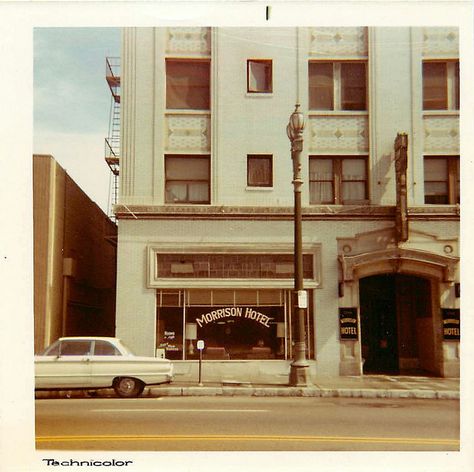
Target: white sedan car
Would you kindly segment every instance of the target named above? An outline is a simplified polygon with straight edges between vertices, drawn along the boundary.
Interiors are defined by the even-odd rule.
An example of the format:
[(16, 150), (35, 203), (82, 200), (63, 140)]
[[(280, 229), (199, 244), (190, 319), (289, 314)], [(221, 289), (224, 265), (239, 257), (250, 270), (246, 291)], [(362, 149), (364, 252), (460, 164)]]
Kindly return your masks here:
[(173, 366), (169, 360), (160, 358), (135, 356), (119, 339), (110, 337), (64, 337), (59, 339), (44, 351), (42, 355), (35, 356), (35, 390), (64, 389), (85, 389), (90, 390), (113, 387), (117, 395), (121, 397), (135, 397), (140, 395), (146, 385), (153, 385), (171, 382), (173, 375)]

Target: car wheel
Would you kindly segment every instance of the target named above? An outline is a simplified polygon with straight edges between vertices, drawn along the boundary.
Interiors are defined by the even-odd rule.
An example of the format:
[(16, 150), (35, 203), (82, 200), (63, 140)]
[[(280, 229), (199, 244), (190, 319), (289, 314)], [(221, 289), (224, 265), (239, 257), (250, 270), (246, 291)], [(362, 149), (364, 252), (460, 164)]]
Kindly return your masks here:
[(143, 391), (145, 386), (144, 383), (137, 379), (128, 377), (124, 377), (115, 379), (113, 387), (117, 395), (123, 398), (127, 398), (136, 397), (140, 395)]

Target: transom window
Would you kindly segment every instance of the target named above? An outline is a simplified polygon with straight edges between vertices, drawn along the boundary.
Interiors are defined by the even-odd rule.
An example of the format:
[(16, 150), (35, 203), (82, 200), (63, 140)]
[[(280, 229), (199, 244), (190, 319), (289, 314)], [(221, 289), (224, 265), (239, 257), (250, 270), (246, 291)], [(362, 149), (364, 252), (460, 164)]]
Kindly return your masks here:
[(210, 159), (208, 155), (167, 155), (165, 158), (165, 203), (182, 203), (205, 204), (210, 202)]
[(210, 62), (205, 60), (182, 60), (168, 59), (166, 62), (166, 105), (167, 109), (179, 109), (210, 110)]
[(311, 156), (309, 165), (310, 204), (341, 204), (366, 202), (368, 197), (367, 186), (367, 157), (337, 156)]
[(253, 59), (247, 61), (247, 92), (252, 93), (272, 93), (272, 60)]
[[(293, 254), (187, 254), (157, 253), (157, 278), (178, 278), (231, 279), (235, 278), (244, 279), (289, 279), (294, 277), (294, 261)], [(303, 275), (305, 279), (314, 279), (314, 263), (312, 254), (303, 254)]]
[(425, 61), (423, 64), (423, 110), (459, 110), (460, 94), (459, 61)]
[(460, 203), (460, 179), (459, 156), (426, 156), (424, 159), (424, 182), (425, 204), (453, 204)]
[(355, 62), (317, 62), (311, 61), (309, 64), (309, 110), (341, 110), (362, 111), (367, 109), (366, 90), (367, 86), (366, 79), (366, 63), (361, 61)]
[(247, 155), (247, 186), (252, 187), (273, 187), (272, 155)]

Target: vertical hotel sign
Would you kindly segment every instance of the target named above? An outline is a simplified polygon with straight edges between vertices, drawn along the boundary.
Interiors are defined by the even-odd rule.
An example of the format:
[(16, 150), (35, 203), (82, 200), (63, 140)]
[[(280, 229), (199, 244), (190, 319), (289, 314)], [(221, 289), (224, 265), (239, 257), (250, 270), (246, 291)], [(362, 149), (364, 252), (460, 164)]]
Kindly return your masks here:
[(340, 307), (339, 310), (340, 337), (340, 339), (349, 340), (357, 340), (358, 338), (357, 307)]
[(396, 219), (395, 223), (397, 239), (398, 242), (408, 241), (408, 225), (407, 202), (407, 154), (408, 138), (406, 133), (398, 133), (394, 143), (395, 155), (396, 187)]

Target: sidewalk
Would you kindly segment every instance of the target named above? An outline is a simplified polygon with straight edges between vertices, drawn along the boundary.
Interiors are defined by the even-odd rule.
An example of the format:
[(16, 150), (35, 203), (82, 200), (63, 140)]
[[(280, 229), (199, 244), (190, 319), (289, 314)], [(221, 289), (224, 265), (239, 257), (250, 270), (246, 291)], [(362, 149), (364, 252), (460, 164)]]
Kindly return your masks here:
[[(141, 397), (190, 396), (230, 396), (287, 397), (341, 397), (364, 398), (398, 398), (421, 399), (449, 399), (460, 400), (459, 379), (449, 379), (433, 377), (421, 377), (378, 375), (366, 375), (364, 376), (330, 377), (319, 376), (313, 379), (313, 384), (306, 387), (291, 387), (287, 385), (269, 385), (232, 382), (204, 382), (202, 386), (198, 386), (198, 381), (194, 382), (174, 381), (170, 384), (146, 387)], [(116, 397), (112, 389), (104, 389), (97, 392), (77, 391), (62, 391), (36, 392), (36, 398), (82, 398), (91, 396), (99, 398), (110, 397)]]
[(409, 398), (438, 399), (460, 399), (459, 379), (448, 379), (432, 377), (420, 377), (373, 375), (366, 376), (330, 377), (318, 377), (313, 380), (313, 384), (306, 387), (292, 387), (285, 385), (261, 385), (246, 383), (231, 382), (217, 383), (205, 383), (200, 387), (197, 381), (193, 383), (176, 381), (169, 385), (165, 386), (150, 387), (143, 395), (155, 396), (270, 396), (339, 397), (366, 398)]

